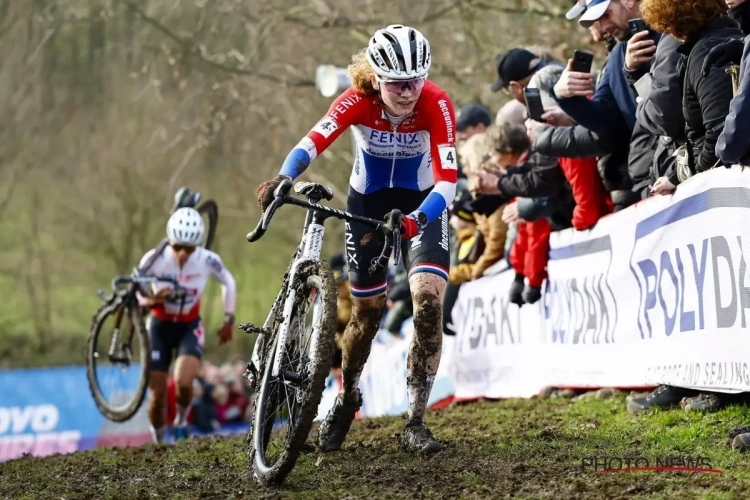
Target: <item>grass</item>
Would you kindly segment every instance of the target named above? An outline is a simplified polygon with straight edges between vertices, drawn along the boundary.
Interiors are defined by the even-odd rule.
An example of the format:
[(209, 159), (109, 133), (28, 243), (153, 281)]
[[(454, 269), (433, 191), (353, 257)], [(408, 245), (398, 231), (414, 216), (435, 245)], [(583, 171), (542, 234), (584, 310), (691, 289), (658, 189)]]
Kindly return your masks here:
[[(0, 497), (19, 498), (489, 498), (510, 497), (541, 498), (746, 498), (750, 493), (750, 469), (746, 457), (726, 446), (726, 432), (732, 427), (749, 423), (750, 415), (744, 407), (734, 406), (709, 415), (687, 414), (680, 410), (656, 411), (636, 416), (627, 414), (623, 395), (609, 400), (591, 399), (575, 402), (564, 400), (511, 400), (450, 407), (428, 413), (428, 421), (437, 437), (451, 442), (447, 450), (431, 458), (414, 457), (397, 451), (396, 438), (404, 422), (399, 416), (355, 421), (344, 449), (340, 453), (303, 455), (282, 489), (262, 490), (253, 483), (248, 472), (245, 443), (242, 438), (198, 439), (167, 448), (150, 445), (133, 449), (100, 449), (75, 455), (22, 459), (0, 465)], [(653, 466), (659, 457), (704, 457), (712, 468), (723, 470), (723, 474), (687, 472), (627, 472), (604, 474), (582, 468), (582, 460), (592, 457), (645, 457)]]
[[(32, 300), (23, 278), (0, 275), (0, 294), (5, 298), (0, 303), (0, 335), (4, 340), (0, 346), (0, 368), (38, 367), (83, 364), (85, 343), (92, 317), (101, 304), (96, 291), (102, 287), (108, 294), (111, 279), (118, 274), (111, 261), (102, 255), (91, 255), (79, 249), (59, 250), (49, 258), (49, 290), (43, 290), (43, 281), (35, 274), (32, 279), (36, 301)], [(281, 285), (281, 279), (300, 237), (304, 211), (290, 207), (277, 214), (270, 229), (261, 241), (251, 245), (245, 241), (245, 234), (258, 222), (253, 219), (220, 219), (215, 248), (235, 277), (238, 289), (236, 316), (238, 322), (263, 322)], [(220, 325), (223, 313), (220, 285), (210, 279), (202, 301), (202, 315), (208, 331), (206, 357), (222, 362), (234, 354), (251, 352), (254, 338), (238, 331), (233, 344), (219, 348), (213, 333)], [(328, 226), (323, 257), (327, 258), (342, 246), (342, 228), (339, 222), (331, 222)], [(40, 324), (36, 321), (43, 316), (39, 302), (50, 305), (50, 325)], [(6, 262), (23, 261), (21, 248), (1, 255)], [(146, 239), (157, 245), (161, 234)], [(19, 263), (24, 272), (39, 271), (36, 267), (27, 270)], [(137, 261), (147, 249), (137, 251)]]

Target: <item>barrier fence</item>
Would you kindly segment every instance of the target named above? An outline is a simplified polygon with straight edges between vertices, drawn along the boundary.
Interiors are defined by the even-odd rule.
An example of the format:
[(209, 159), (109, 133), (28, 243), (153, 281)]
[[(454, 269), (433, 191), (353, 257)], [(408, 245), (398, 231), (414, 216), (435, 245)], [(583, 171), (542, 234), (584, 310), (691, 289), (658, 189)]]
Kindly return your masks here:
[[(666, 384), (724, 392), (750, 391), (748, 311), (750, 307), (750, 279), (745, 250), (750, 244), (750, 172), (736, 167), (709, 171), (685, 181), (674, 196), (655, 197), (601, 220), (589, 231), (568, 230), (552, 234), (548, 279), (541, 301), (521, 308), (508, 302), (507, 295), (513, 276), (509, 269), (462, 286), (452, 317), (458, 335), (444, 338), (443, 357), (430, 401), (431, 406), (455, 399), (530, 397), (546, 386), (569, 387), (640, 387)], [(28, 453), (40, 456), (110, 445), (137, 445), (150, 441), (145, 406), (128, 422), (119, 425), (103, 418), (91, 399), (83, 367), (0, 371), (0, 462)], [(359, 417), (394, 415), (406, 411), (406, 358), (413, 325), (407, 324), (402, 339), (380, 332), (360, 381), (364, 402)], [(318, 416), (324, 416), (340, 388), (340, 381), (330, 376)], [(247, 432), (247, 425), (223, 429), (222, 433)]]

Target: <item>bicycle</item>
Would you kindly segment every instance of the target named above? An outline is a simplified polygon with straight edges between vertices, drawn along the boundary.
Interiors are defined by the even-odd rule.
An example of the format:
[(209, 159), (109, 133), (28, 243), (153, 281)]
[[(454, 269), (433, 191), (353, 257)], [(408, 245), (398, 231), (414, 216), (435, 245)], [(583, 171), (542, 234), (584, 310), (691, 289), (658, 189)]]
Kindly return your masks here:
[[(170, 242), (165, 237), (159, 244), (151, 258), (140, 267), (135, 268), (132, 275), (116, 277), (112, 282), (113, 294), (108, 298), (101, 289), (97, 292), (105, 303), (95, 313), (87, 342), (86, 359), (87, 377), (91, 393), (96, 405), (102, 414), (110, 420), (117, 422), (127, 421), (139, 410), (145, 396), (150, 376), (150, 345), (143, 318), (146, 313), (137, 303), (135, 293), (141, 285), (147, 285), (159, 281), (172, 284), (176, 291), (182, 290), (176, 280), (169, 278), (157, 278), (146, 274), (155, 260), (164, 250)], [(130, 367), (133, 357), (133, 340), (140, 340), (140, 349), (138, 355), (141, 371), (137, 373), (138, 379), (125, 382), (124, 387), (136, 386), (136, 390), (133, 394), (129, 389), (103, 390), (96, 372), (98, 361), (97, 343), (104, 323), (113, 314), (115, 318), (115, 324), (112, 340), (106, 352), (107, 360), (122, 372), (126, 372)], [(215, 239), (218, 221), (218, 204), (213, 200), (209, 199), (198, 205), (202, 195), (183, 186), (176, 192), (170, 214), (182, 207), (197, 207), (197, 211), (208, 218), (206, 239), (203, 246), (209, 250)], [(131, 324), (124, 344), (118, 346), (123, 318), (128, 318)], [(124, 399), (122, 403), (109, 402), (109, 395), (117, 401)], [(124, 285), (132, 285), (127, 291), (120, 288)], [(134, 375), (128, 373), (124, 376), (131, 379)]]
[[(148, 276), (143, 275), (136, 267), (130, 276), (119, 276), (113, 279), (112, 284), (113, 294), (107, 297), (103, 290), (99, 290), (99, 295), (105, 303), (95, 314), (87, 343), (86, 359), (87, 377), (91, 393), (97, 407), (106, 418), (116, 422), (128, 421), (139, 409), (145, 396), (150, 376), (150, 344), (144, 321), (142, 308), (138, 303), (136, 294), (142, 286), (150, 286), (158, 282), (171, 284), (175, 289), (171, 299), (180, 299), (182, 308), (186, 297), (186, 290), (180, 286), (175, 278)], [(134, 341), (140, 342), (137, 354), (137, 361), (140, 367), (137, 384), (126, 384), (125, 387), (136, 386), (135, 392), (125, 389), (107, 389), (102, 386), (97, 370), (102, 358), (98, 346), (104, 323), (110, 316), (114, 316), (115, 322), (112, 339), (104, 346), (107, 360), (116, 371), (125, 372), (130, 368), (134, 357)], [(128, 318), (130, 322), (129, 328), (122, 332), (123, 318)]]
[[(285, 179), (274, 192), (275, 199), (267, 208), (257, 226), (247, 237), (248, 242), (258, 241), (265, 233), (276, 210), (287, 203), (308, 209), (302, 237), (284, 276), (281, 288), (262, 328), (246, 323), (239, 325), (246, 333), (259, 333), (245, 375), (256, 394), (253, 419), (248, 437), (250, 466), (257, 481), (264, 486), (280, 485), (291, 471), (304, 448), (321, 400), (333, 350), (337, 309), (337, 291), (332, 273), (327, 264), (320, 260), (326, 221), (330, 217), (365, 224), (384, 233), (385, 242), (382, 254), (372, 262), (368, 272), (375, 274), (386, 267), (392, 250), (397, 263), (400, 255), (400, 213), (394, 210), (390, 221), (384, 222), (355, 215), (319, 204), (321, 200), (331, 201), (334, 191), (318, 183), (301, 182), (294, 185), (295, 194), (306, 196), (307, 201), (288, 195), (293, 183)], [(281, 438), (282, 444), (277, 451), (271, 442), (275, 438)], [(310, 326), (305, 325), (311, 306), (313, 312)]]

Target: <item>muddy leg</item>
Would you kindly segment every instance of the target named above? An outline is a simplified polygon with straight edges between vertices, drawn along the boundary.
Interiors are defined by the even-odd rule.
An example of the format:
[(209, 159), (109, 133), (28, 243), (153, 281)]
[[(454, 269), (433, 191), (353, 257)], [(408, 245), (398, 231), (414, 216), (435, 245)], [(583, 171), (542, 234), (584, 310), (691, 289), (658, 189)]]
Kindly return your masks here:
[(410, 347), (408, 358), (408, 374), (407, 383), (408, 405), (408, 419), (407, 424), (421, 424), (441, 357), (442, 337), (442, 303), (445, 286), (445, 280), (439, 276), (428, 273), (418, 273), (409, 278), (414, 305), (414, 333)]
[(342, 358), (343, 398), (350, 401), (358, 400), (358, 390), (359, 379), (370, 352), (372, 340), (377, 333), (379, 324), (384, 310), (386, 300), (385, 295), (381, 294), (373, 297), (361, 298), (353, 298), (353, 306), (351, 319), (344, 332), (342, 342)]

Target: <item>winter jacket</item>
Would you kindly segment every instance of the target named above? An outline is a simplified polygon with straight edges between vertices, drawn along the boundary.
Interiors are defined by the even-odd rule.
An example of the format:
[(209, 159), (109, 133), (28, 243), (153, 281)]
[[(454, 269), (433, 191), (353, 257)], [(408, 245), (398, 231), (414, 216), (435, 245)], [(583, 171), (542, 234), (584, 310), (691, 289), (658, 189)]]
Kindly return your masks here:
[(476, 260), (473, 256), (477, 250), (483, 251), (484, 243), (483, 236), (479, 233), (475, 224), (471, 224), (456, 231), (456, 235), (457, 259), (455, 264), (450, 267), (449, 274), (449, 282), (455, 284), (460, 284), (471, 280), (473, 267)]
[(532, 145), (531, 149), (543, 155), (551, 157), (581, 158), (598, 157), (611, 151), (614, 139), (607, 135), (601, 136), (582, 126), (575, 126), (548, 126), (542, 127)]
[(524, 197), (547, 197), (556, 195), (565, 181), (565, 176), (556, 159), (533, 152), (528, 160), (512, 169), (508, 169), (508, 173), (499, 179), (498, 186), (502, 195), (509, 199), (519, 196)]
[[(684, 88), (682, 106), (686, 124), (686, 136), (689, 143), (688, 152), (690, 167), (693, 172), (703, 172), (715, 166), (718, 160), (715, 152), (718, 139), (724, 127), (724, 122), (729, 112), (729, 104), (733, 96), (731, 77), (725, 72), (725, 68), (712, 67), (708, 76), (704, 78), (702, 74), (703, 61), (711, 48), (730, 38), (739, 38), (743, 36), (736, 23), (727, 17), (718, 17), (708, 21), (704, 29), (686, 40), (678, 50), (683, 56), (684, 63), (681, 70), (684, 80)], [(676, 185), (678, 181), (675, 170), (669, 176), (671, 182)]]
[[(623, 71), (625, 58), (626, 42), (619, 42), (610, 53), (607, 64), (608, 68), (599, 83), (592, 99), (584, 97), (561, 98), (554, 96), (561, 108), (579, 124), (599, 134), (607, 134), (611, 137), (620, 138), (624, 135), (628, 137), (632, 134), (635, 124), (636, 101), (634, 95)], [(655, 32), (650, 37), (658, 42), (659, 35)]]
[(572, 226), (578, 230), (589, 229), (602, 217), (611, 213), (614, 208), (608, 192), (606, 190), (597, 170), (596, 158), (559, 158), (558, 160), (572, 189), (575, 205), (572, 217)]
[(477, 222), (477, 228), (482, 233), (485, 246), (484, 250), (475, 263), (472, 272), (472, 279), (477, 279), (483, 276), (486, 270), (504, 257), (505, 242), (508, 228), (506, 223), (502, 221), (503, 205), (488, 216), (484, 215), (475, 215)]
[(750, 35), (750, 3), (744, 1), (743, 3), (731, 9), (727, 12), (728, 16), (737, 23), (744, 35)]
[(740, 82), (737, 93), (731, 101), (728, 115), (722, 132), (718, 139), (715, 150), (716, 156), (728, 165), (735, 164), (750, 165), (750, 37), (747, 36), (740, 66)]
[(590, 228), (601, 217), (612, 212), (613, 206), (598, 170), (596, 157), (605, 153), (612, 146), (605, 140), (601, 142), (598, 135), (578, 125), (571, 127), (550, 126), (542, 128), (532, 146), (532, 150), (547, 156), (557, 157), (562, 170), (571, 187), (576, 206), (572, 218), (573, 227), (579, 230)]
[[(645, 175), (641, 175), (639, 181), (635, 181), (634, 189), (642, 199), (650, 196), (650, 188), (656, 180), (674, 168), (675, 159), (672, 155), (680, 143), (684, 142), (685, 122), (681, 109), (682, 93), (682, 83), (678, 68), (682, 57), (677, 50), (682, 43), (671, 36), (665, 35), (659, 40), (650, 72), (652, 81), (649, 95), (643, 97), (637, 108), (636, 114), (637, 126), (659, 139), (654, 139), (655, 145), (652, 157), (648, 161), (649, 167)], [(638, 75), (626, 72), (627, 77), (633, 78)], [(637, 167), (634, 167), (633, 175), (638, 176)], [(636, 84), (631, 78), (631, 84)]]

